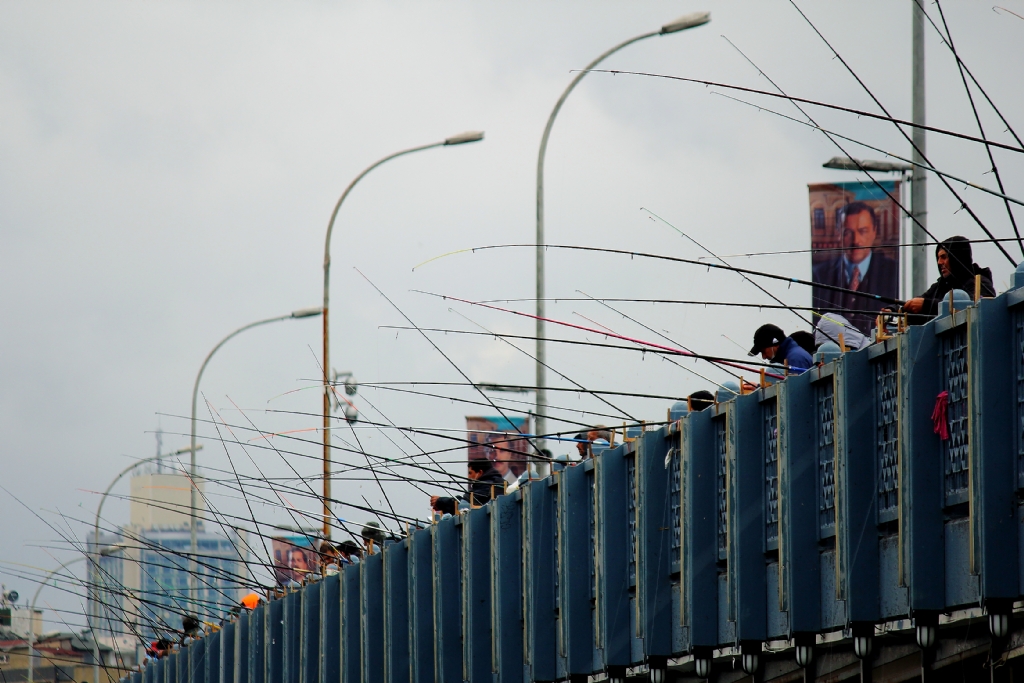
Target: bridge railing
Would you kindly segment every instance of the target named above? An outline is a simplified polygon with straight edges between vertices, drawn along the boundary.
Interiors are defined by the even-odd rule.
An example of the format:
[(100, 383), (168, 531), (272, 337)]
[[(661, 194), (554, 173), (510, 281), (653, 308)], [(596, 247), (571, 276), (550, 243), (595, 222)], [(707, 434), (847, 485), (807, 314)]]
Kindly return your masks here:
[(1019, 492), (1024, 488), (1024, 288), (956, 311), (838, 359), (683, 418), (475, 509), (420, 530), (343, 572), (269, 603), (132, 677), (147, 683), (463, 683), (547, 681), (604, 672), (617, 679), (638, 664), (660, 671), (667, 663), (762, 652), (770, 641), (775, 652), (831, 634), (841, 640), (888, 622), (914, 618), (918, 624), (937, 624), (939, 615), (979, 606), (993, 613), (1007, 613), (1022, 594)]

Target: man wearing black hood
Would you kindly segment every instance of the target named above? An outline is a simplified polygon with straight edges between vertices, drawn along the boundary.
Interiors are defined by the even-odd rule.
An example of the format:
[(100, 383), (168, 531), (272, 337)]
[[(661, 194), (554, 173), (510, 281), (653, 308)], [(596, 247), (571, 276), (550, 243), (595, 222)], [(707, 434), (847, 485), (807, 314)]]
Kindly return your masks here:
[(981, 275), (981, 297), (996, 297), (990, 268), (982, 268), (973, 262), (971, 243), (963, 236), (953, 236), (936, 246), (936, 258), (940, 276), (936, 282), (923, 294), (904, 303), (903, 309), (909, 313), (921, 315), (911, 317), (910, 323), (919, 324), (937, 315), (940, 303), (953, 289), (961, 289), (973, 297), (974, 293), (976, 276)]

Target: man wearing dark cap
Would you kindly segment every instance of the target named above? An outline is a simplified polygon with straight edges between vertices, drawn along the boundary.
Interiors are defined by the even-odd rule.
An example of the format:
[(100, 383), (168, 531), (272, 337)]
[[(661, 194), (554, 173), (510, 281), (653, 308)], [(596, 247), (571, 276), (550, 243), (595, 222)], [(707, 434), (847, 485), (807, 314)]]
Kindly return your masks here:
[(982, 268), (973, 262), (971, 243), (964, 236), (953, 236), (936, 246), (936, 258), (940, 276), (936, 282), (923, 294), (906, 302), (902, 308), (907, 312), (920, 315), (911, 317), (911, 324), (920, 324), (937, 315), (940, 303), (953, 289), (959, 289), (974, 297), (976, 275), (981, 275), (981, 297), (996, 297), (990, 268)]
[(753, 346), (749, 353), (750, 357), (759, 354), (762, 358), (775, 364), (787, 366), (790, 372), (801, 373), (810, 368), (813, 364), (810, 354), (778, 327), (771, 324), (765, 324), (758, 328), (754, 335)]

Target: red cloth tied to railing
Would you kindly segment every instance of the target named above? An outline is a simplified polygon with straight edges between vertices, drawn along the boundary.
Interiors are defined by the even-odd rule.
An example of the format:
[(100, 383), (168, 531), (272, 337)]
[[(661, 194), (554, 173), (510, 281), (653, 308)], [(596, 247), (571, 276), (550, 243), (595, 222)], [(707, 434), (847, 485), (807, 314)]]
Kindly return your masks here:
[(948, 392), (944, 391), (938, 394), (931, 418), (933, 422), (933, 431), (940, 436), (940, 439), (944, 441), (950, 439), (949, 432), (947, 414), (949, 398)]

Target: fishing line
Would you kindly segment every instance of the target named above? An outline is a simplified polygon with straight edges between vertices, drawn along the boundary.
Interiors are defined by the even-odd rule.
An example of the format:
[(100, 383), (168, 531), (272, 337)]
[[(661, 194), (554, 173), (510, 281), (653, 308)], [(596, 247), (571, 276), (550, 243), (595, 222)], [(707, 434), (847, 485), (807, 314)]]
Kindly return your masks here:
[(563, 379), (574, 385), (579, 389), (589, 394), (614, 410), (619, 411), (621, 415), (636, 423), (637, 419), (625, 411), (604, 398), (587, 390), (584, 386), (555, 369), (549, 365), (538, 360), (536, 357), (515, 345), (510, 341), (494, 333), (490, 330), (461, 313), (449, 307), (449, 311), (455, 313), (472, 324), (476, 326), (515, 349), (519, 351), (535, 362), (539, 362), (544, 367), (550, 370)]
[[(790, 3), (846, 69), (868, 95), (887, 116), (891, 116), (886, 108), (830, 43), (798, 6), (794, 0), (789, 0)], [(941, 182), (967, 212), (988, 237), (992, 238), (996, 237), (988, 229), (980, 219), (944, 177), (938, 176)], [(924, 152), (916, 144), (903, 128), (898, 125), (894, 124), (896, 128), (905, 139), (927, 164), (933, 165)], [(997, 247), (1015, 268), (1017, 264), (1000, 243), (995, 243)], [(912, 220), (920, 227), (927, 232), (915, 217), (911, 216)], [(969, 269), (972, 264), (962, 264)], [(992, 144), (986, 141), (985, 145)]]
[[(977, 184), (944, 171), (940, 171), (928, 164), (922, 164), (864, 142), (822, 127), (816, 123), (800, 120), (764, 106), (722, 93), (712, 92), (711, 95), (716, 95), (780, 117), (813, 129), (833, 137), (845, 140), (919, 168), (954, 180), (972, 188), (1013, 203), (1024, 206), (1024, 202), (1008, 195)], [(986, 238), (966, 241), (987, 243), (998, 242), (1017, 242), (1018, 238)], [(892, 247), (936, 245), (941, 242), (921, 242), (917, 243), (890, 245), (880, 245)], [(811, 249), (810, 252), (846, 251), (847, 247)]]
[[(938, 10), (948, 40), (944, 41), (956, 60), (963, 85), (968, 99), (981, 137), (985, 138), (985, 131), (965, 73), (965, 67), (957, 52), (939, 0), (935, 0), (935, 4)], [(1023, 256), (1024, 254), (1024, 245), (1012, 210), (1008, 202), (1004, 197), (1004, 204), (1015, 235)], [(1001, 192), (1005, 192), (1001, 176), (995, 161), (991, 147), (986, 144), (985, 149), (999, 188)], [(923, 14), (927, 15), (919, 0), (914, 0)]]

